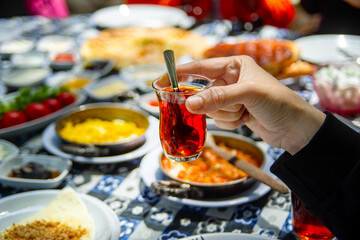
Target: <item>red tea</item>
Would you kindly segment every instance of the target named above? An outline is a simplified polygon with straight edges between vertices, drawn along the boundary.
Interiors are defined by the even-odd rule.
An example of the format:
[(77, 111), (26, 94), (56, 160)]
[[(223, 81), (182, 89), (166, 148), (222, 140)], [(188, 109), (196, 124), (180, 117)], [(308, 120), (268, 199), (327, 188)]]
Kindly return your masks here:
[(292, 199), (293, 217), (293, 229), (298, 236), (302, 239), (310, 240), (314, 239), (323, 240), (333, 239), (334, 235), (324, 226), (322, 224), (317, 218), (308, 213), (303, 204), (293, 193), (290, 199)]
[[(164, 93), (163, 96), (158, 96), (160, 109), (160, 137), (162, 146), (165, 152), (170, 158), (172, 157), (177, 158), (178, 161), (187, 161), (186, 157), (195, 156), (201, 153), (205, 141), (206, 125), (206, 120), (205, 115), (193, 114), (188, 111), (185, 105), (185, 100), (197, 91), (202, 89), (191, 86), (179, 86), (179, 94)], [(171, 88), (161, 89), (166, 92), (174, 92)], [(193, 161), (196, 157), (193, 159), (188, 159)]]

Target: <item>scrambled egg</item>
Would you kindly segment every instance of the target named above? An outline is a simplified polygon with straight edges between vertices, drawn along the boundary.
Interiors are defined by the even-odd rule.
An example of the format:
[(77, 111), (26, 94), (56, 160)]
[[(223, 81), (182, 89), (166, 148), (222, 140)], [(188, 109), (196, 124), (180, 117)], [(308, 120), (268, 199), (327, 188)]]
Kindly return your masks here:
[(125, 121), (121, 119), (115, 119), (111, 121), (108, 121), (95, 118), (89, 118), (83, 122), (75, 124), (70, 121), (65, 123), (65, 126), (58, 133), (65, 139), (73, 142), (80, 143), (97, 144), (118, 142), (124, 139), (134, 138), (144, 133), (146, 129), (138, 127), (134, 122)]

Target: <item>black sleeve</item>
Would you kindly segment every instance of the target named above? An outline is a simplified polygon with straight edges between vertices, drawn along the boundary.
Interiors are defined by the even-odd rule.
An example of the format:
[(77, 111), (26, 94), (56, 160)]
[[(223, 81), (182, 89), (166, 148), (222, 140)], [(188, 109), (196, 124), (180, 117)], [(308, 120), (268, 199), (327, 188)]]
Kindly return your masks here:
[(307, 146), (306, 146), (293, 156), (286, 152), (272, 165), (271, 171), (275, 174), (290, 188), (292, 192), (302, 200), (308, 211), (318, 218), (334, 235), (340, 239), (356, 239), (353, 237), (358, 236), (358, 228), (354, 225), (359, 221), (360, 210), (360, 134), (349, 127), (331, 114), (327, 112), (327, 116), (323, 124)]

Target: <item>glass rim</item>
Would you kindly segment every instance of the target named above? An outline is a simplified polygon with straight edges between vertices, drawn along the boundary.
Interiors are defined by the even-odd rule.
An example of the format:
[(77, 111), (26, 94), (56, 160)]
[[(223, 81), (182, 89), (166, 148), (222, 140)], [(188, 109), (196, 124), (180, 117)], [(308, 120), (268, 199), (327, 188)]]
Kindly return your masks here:
[[(202, 89), (198, 91), (186, 92), (173, 92), (165, 91), (154, 86), (155, 82), (161, 78), (161, 76), (155, 79), (152, 83), (152, 87), (154, 90), (155, 91), (162, 93), (170, 94), (183, 95), (190, 94), (198, 92), (200, 92), (207, 89), (211, 87), (213, 83), (213, 80), (203, 75), (197, 74), (186, 73), (182, 74), (178, 74), (178, 75), (187, 76), (197, 76), (201, 79), (208, 80), (209, 82), (209, 84), (204, 88), (200, 88)], [(180, 81), (179, 84), (180, 86)]]

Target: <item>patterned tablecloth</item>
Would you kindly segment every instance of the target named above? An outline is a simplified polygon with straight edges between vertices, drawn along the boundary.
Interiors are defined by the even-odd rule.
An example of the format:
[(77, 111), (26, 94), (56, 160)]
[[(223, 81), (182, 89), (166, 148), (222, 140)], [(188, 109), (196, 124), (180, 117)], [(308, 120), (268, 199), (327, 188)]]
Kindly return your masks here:
[[(229, 207), (209, 208), (197, 206), (183, 205), (169, 200), (165, 197), (153, 193), (142, 181), (139, 171), (140, 158), (122, 163), (97, 165), (87, 165), (74, 163), (72, 170), (59, 189), (67, 185), (75, 188), (78, 192), (85, 193), (100, 199), (110, 206), (119, 218), (121, 232), (119, 239), (123, 240), (152, 239), (166, 240), (171, 239), (177, 239), (191, 235), (219, 232), (228, 232), (257, 234), (282, 239), (294, 239), (292, 235), (292, 225), (290, 211), (290, 195), (272, 191), (254, 201)], [(18, 145), (22, 153), (31, 153), (48, 154), (42, 147), (41, 131), (31, 137), (23, 136), (12, 141)], [(21, 191), (11, 188), (4, 188), (0, 183), (0, 199)], [(272, 161), (277, 158), (282, 151), (268, 146), (266, 156)], [(0, 207), (0, 212), (5, 210)]]
[[(74, 187), (79, 192), (86, 193), (102, 200), (112, 208), (119, 218), (121, 232), (119, 238), (123, 240), (147, 239), (172, 240), (192, 235), (208, 233), (221, 232), (247, 233), (256, 234), (282, 239), (294, 239), (292, 232), (292, 225), (290, 211), (290, 196), (271, 191), (265, 195), (254, 201), (229, 207), (213, 208), (185, 205), (170, 201), (166, 197), (154, 194), (143, 182), (139, 173), (141, 158), (121, 163), (98, 165), (86, 165), (75, 163), (69, 175), (59, 188), (69, 185)], [(75, 35), (79, 41), (93, 34), (96, 29), (87, 22), (87, 16), (76, 16), (63, 21), (51, 21), (41, 18), (32, 17), (28, 18), (16, 18), (8, 20), (0, 20), (0, 24), (22, 27), (22, 37), (38, 39), (43, 35), (59, 33)], [(30, 135), (10, 140), (20, 148), (21, 153), (44, 154), (49, 154), (42, 146), (41, 131)], [(0, 199), (19, 192), (19, 190), (4, 187), (0, 185)], [(281, 154), (282, 150), (268, 147), (266, 153), (272, 162)], [(219, 25), (211, 24), (198, 29), (200, 31), (217, 31)], [(302, 91), (301, 93), (304, 98), (308, 98), (312, 92)], [(284, 31), (278, 31), (279, 34), (284, 34)], [(0, 207), (0, 213), (4, 210)]]

